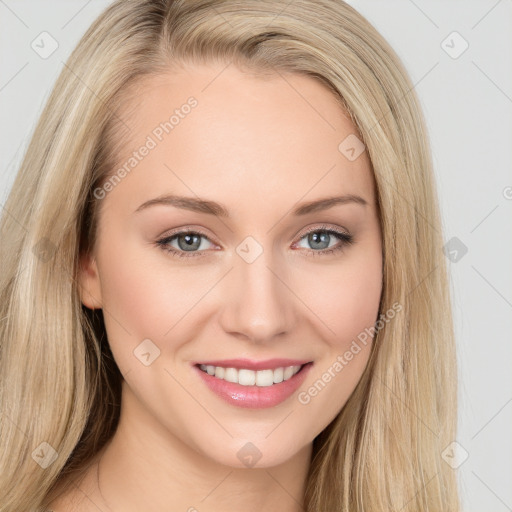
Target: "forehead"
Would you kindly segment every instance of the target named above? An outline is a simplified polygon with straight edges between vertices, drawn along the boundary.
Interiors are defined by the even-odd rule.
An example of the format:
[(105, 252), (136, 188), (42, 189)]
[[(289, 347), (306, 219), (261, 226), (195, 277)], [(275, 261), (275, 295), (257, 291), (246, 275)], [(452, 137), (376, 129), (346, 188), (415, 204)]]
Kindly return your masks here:
[(365, 150), (356, 158), (347, 158), (346, 146), (359, 143), (358, 152), (363, 146), (356, 128), (333, 92), (316, 79), (302, 74), (278, 72), (260, 75), (225, 64), (191, 65), (174, 69), (163, 75), (147, 77), (134, 87), (118, 114), (131, 129), (121, 143), (115, 167), (124, 165), (133, 153), (144, 145), (151, 146), (127, 180), (143, 194), (160, 193), (177, 189), (202, 196), (214, 195), (221, 201), (229, 203), (230, 194), (236, 190), (237, 197), (247, 197), (271, 200), (280, 196), (295, 202), (302, 198), (308, 199), (335, 192), (360, 194), (373, 201), (373, 178), (369, 159)]

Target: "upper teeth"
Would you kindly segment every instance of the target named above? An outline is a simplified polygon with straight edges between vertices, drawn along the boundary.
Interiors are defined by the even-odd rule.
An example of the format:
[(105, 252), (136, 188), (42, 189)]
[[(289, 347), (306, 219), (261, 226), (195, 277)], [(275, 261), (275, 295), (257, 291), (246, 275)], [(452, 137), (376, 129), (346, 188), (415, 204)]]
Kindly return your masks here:
[(269, 369), (255, 371), (247, 369), (226, 368), (217, 366), (200, 364), (200, 368), (208, 374), (224, 380), (246, 386), (256, 385), (261, 387), (268, 386), (288, 380), (301, 369), (300, 365), (276, 368), (275, 370)]

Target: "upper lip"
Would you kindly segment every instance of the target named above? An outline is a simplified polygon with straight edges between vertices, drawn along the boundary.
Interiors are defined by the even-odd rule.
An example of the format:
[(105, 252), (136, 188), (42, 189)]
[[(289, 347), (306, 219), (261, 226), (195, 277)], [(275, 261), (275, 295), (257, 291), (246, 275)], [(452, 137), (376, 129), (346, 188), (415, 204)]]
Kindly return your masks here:
[(247, 369), (256, 371), (258, 370), (271, 369), (273, 370), (277, 368), (291, 366), (301, 366), (312, 361), (304, 360), (277, 358), (258, 361), (238, 358), (240, 359), (231, 359), (207, 361), (201, 361), (193, 364), (198, 365), (205, 365), (218, 366), (226, 368)]

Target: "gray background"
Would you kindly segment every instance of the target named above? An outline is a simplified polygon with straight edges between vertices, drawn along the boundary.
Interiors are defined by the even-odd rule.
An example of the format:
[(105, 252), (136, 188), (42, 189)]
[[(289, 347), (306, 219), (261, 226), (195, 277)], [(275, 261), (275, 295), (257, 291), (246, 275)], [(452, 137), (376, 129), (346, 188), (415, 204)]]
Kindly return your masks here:
[[(458, 447), (450, 465), (458, 466), (464, 512), (512, 511), (512, 342), (512, 58), (512, 0), (445, 1), (437, 0), (349, 0), (350, 4), (368, 18), (393, 46), (408, 69), (425, 112), (431, 139), (449, 264), (461, 376)], [(2, 208), (38, 116), (63, 63), (87, 27), (109, 2), (105, 0), (28, 1), (0, 0), (0, 99), (1, 131), (0, 204)], [(58, 42), (58, 47), (48, 58), (42, 58), (30, 45), (40, 45), (43, 30)], [(45, 39), (44, 49), (51, 49), (51, 39)], [(462, 54), (465, 42), (470, 46)]]

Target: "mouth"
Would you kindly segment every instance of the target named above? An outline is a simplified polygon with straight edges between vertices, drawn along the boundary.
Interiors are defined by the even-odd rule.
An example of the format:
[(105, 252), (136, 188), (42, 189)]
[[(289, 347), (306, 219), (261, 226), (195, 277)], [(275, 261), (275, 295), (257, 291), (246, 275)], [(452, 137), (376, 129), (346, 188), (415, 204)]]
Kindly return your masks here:
[(287, 359), (276, 359), (258, 362), (242, 359), (235, 360), (207, 361), (196, 363), (192, 366), (202, 382), (216, 395), (231, 405), (238, 407), (257, 409), (275, 407), (290, 398), (304, 382), (310, 369), (313, 365), (312, 361), (303, 361)]
[(289, 380), (303, 369), (305, 365), (309, 363), (298, 365), (281, 366), (276, 368), (269, 368), (258, 370), (254, 370), (247, 368), (240, 368), (201, 364), (195, 365), (203, 372), (218, 379), (228, 382), (245, 386), (269, 387)]

